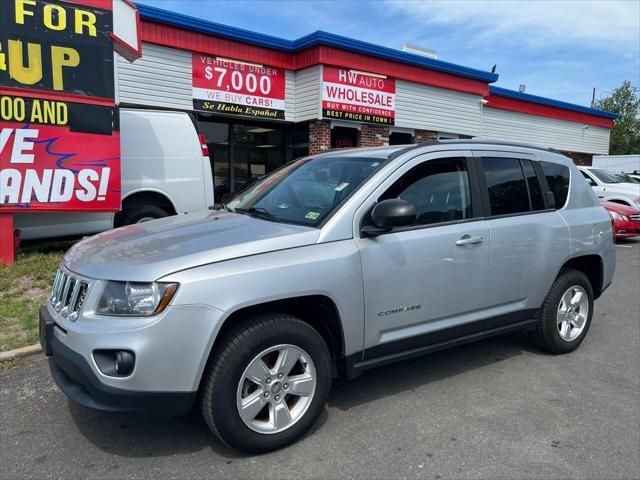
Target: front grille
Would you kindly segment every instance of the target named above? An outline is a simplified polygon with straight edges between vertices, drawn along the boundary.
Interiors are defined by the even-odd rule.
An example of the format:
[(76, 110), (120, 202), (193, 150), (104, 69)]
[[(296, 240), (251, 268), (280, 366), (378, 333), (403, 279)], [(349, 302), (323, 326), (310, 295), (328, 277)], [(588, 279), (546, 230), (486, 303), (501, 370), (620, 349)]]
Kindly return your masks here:
[(89, 284), (85, 281), (78, 279), (60, 267), (57, 271), (50, 298), (50, 302), (53, 306), (56, 312), (60, 312), (63, 317), (79, 312), (86, 296)]
[(630, 220), (635, 222), (639, 222), (640, 224), (640, 214), (632, 214), (630, 215), (629, 216)]

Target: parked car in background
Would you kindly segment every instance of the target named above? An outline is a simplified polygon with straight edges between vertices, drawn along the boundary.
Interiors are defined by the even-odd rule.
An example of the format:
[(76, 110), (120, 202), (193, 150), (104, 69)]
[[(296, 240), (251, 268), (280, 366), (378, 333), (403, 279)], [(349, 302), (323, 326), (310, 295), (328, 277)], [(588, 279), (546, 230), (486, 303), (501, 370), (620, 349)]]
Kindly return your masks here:
[(613, 175), (617, 178), (623, 183), (640, 184), (640, 176), (631, 174), (623, 173), (613, 173)]
[(22, 213), (14, 215), (15, 227), (21, 231), (21, 239), (29, 239), (90, 234), (129, 224), (137, 223), (172, 215), (205, 211), (214, 204), (213, 183), (210, 162), (204, 139), (199, 136), (194, 118), (183, 112), (122, 108), (120, 114), (122, 209), (119, 213)]
[(593, 189), (599, 199), (611, 202), (619, 203), (634, 207), (640, 206), (640, 184), (621, 182), (620, 178), (613, 173), (603, 169), (591, 167), (579, 166), (579, 170), (588, 183)]
[(601, 203), (609, 213), (613, 220), (614, 226), (614, 230), (616, 238), (627, 238), (640, 236), (640, 209), (631, 207), (617, 203), (602, 201)]
[(340, 150), (296, 160), (256, 181), (217, 211), (162, 219), (107, 231), (78, 243), (63, 256), (48, 304), (40, 309), (41, 343), (58, 386), (75, 402), (102, 410), (152, 410), (172, 415), (186, 413), (196, 401), (208, 426), (225, 444), (249, 452), (263, 452), (290, 444), (309, 430), (324, 410), (334, 376), (351, 378), (374, 367), (510, 331), (526, 330), (539, 348), (557, 355), (576, 350), (588, 333), (596, 300), (612, 281), (616, 262), (611, 220), (569, 158), (546, 150), (506, 143), (456, 140), (409, 146)]

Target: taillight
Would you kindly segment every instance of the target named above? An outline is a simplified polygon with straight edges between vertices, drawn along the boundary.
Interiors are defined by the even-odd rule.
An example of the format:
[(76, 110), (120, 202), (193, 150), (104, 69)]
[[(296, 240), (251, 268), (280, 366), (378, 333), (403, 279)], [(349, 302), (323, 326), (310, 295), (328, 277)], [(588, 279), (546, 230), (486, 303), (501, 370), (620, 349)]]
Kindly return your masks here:
[(202, 156), (209, 157), (209, 152), (206, 140), (203, 134), (199, 132), (198, 137), (199, 141), (201, 145), (202, 152)]

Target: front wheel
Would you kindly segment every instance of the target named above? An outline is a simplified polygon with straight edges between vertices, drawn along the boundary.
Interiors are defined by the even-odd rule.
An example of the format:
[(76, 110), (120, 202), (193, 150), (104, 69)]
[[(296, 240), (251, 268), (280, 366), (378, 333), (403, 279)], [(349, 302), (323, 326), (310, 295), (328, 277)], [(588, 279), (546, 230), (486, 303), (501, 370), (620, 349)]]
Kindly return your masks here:
[(532, 338), (535, 344), (542, 349), (555, 354), (567, 353), (576, 349), (584, 339), (589, 329), (593, 314), (594, 300), (593, 290), (589, 280), (584, 273), (573, 269), (563, 269), (552, 286), (541, 309), (539, 320), (532, 334)]
[(232, 447), (246, 452), (257, 453), (273, 450), (295, 441), (310, 428), (322, 412), (330, 390), (331, 382), (331, 358), (327, 345), (321, 335), (309, 325), (290, 315), (271, 314), (253, 317), (242, 322), (225, 336), (210, 361), (205, 374), (201, 400), (201, 408), (204, 419), (212, 431), (224, 442)]

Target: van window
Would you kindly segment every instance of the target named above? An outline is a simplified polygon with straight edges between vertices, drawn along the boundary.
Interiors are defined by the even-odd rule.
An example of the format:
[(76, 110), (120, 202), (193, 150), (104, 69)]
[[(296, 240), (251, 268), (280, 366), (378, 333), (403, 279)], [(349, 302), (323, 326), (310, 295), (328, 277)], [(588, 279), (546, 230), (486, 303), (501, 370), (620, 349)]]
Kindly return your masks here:
[(563, 165), (551, 162), (541, 161), (540, 163), (548, 185), (555, 198), (556, 209), (562, 208), (566, 202), (569, 187), (570, 177), (569, 168)]
[(529, 192), (532, 211), (544, 210), (545, 206), (540, 185), (531, 161), (529, 160), (521, 160), (521, 164), (525, 175)]
[(414, 225), (423, 225), (455, 221), (467, 219), (472, 216), (469, 177), (465, 158), (448, 158), (429, 160), (415, 167), (404, 175), (397, 181), (381, 196), (380, 200), (399, 198), (411, 203), (416, 207), (417, 217)]
[(529, 201), (525, 179), (520, 163), (519, 159), (512, 158), (490, 157), (483, 157), (481, 160), (488, 189), (491, 211), (491, 215), (501, 215), (522, 213), (530, 211)]

